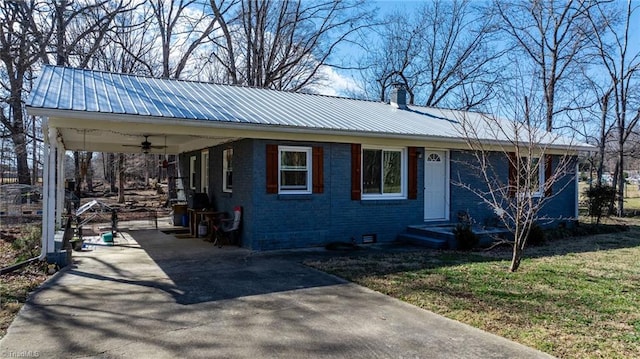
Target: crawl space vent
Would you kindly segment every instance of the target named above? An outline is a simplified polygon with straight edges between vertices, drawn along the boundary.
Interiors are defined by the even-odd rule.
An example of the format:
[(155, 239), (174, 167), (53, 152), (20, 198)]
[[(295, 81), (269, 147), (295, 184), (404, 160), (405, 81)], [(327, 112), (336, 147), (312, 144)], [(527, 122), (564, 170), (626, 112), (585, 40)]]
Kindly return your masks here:
[(365, 234), (363, 235), (362, 236), (362, 242), (363, 244), (374, 243), (377, 241), (376, 234)]

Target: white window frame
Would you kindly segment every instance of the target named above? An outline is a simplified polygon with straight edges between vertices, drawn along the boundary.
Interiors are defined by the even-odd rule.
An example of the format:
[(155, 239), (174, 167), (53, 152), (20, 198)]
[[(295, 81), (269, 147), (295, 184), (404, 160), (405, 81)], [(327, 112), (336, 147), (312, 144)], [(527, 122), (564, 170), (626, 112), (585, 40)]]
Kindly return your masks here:
[[(222, 153), (223, 158), (222, 163), (223, 161), (223, 171), (222, 175), (223, 179), (222, 181), (223, 185), (222, 191), (228, 193), (232, 193), (232, 183), (230, 188), (229, 184), (227, 182), (227, 173), (229, 172), (233, 173), (233, 148), (228, 148), (223, 150), (223, 155)], [(229, 162), (227, 161), (228, 155), (229, 151), (231, 155), (231, 168), (229, 168)]]
[(190, 156), (189, 175), (189, 187), (192, 191), (196, 189), (195, 179), (196, 169), (196, 162), (197, 158), (195, 155), (191, 155), (193, 156)]
[[(312, 192), (312, 147), (294, 146), (278, 146), (278, 194), (311, 194)], [(284, 188), (281, 182), (282, 172), (283, 171), (282, 164), (282, 156), (283, 152), (302, 152), (306, 153), (306, 168), (307, 174), (306, 189), (290, 189)]]
[(208, 193), (209, 175), (209, 149), (201, 150), (201, 175), (200, 192), (204, 193)]
[[(407, 195), (408, 179), (407, 180), (408, 158), (406, 147), (378, 146), (362, 146), (361, 155), (361, 177), (360, 181), (361, 187), (361, 198), (364, 200), (390, 200), (407, 199)], [(400, 193), (385, 193), (377, 194), (365, 193), (364, 178), (364, 150), (377, 150), (393, 152), (401, 152), (401, 189)]]
[[(521, 156), (521, 160), (529, 162), (533, 159), (538, 159), (537, 169), (538, 167), (538, 187), (536, 191), (530, 192), (529, 190), (519, 193), (519, 196), (523, 197), (527, 197), (538, 198), (543, 197), (544, 192), (545, 176), (545, 169), (546, 163), (545, 165), (544, 157), (538, 156)], [(520, 175), (518, 175), (518, 180), (520, 179)]]

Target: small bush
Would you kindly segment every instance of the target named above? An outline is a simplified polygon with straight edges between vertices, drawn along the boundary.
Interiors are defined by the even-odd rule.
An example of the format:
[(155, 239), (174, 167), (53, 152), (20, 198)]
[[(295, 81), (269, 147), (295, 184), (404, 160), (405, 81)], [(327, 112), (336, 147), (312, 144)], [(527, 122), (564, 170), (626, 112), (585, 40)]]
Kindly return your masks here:
[(478, 246), (479, 242), (478, 236), (474, 233), (469, 224), (459, 223), (453, 231), (453, 233), (458, 244), (458, 249), (464, 251), (469, 251)]
[(546, 234), (542, 227), (536, 223), (532, 223), (527, 239), (527, 245), (539, 246), (545, 244), (546, 240)]
[(599, 224), (602, 216), (606, 215), (610, 204), (616, 199), (616, 191), (612, 186), (604, 185), (596, 185), (585, 190), (584, 194), (587, 199), (588, 214)]
[(11, 243), (12, 248), (18, 252), (16, 259), (16, 263), (26, 260), (30, 258), (38, 256), (40, 254), (41, 232), (41, 228), (37, 226), (32, 226), (20, 237)]

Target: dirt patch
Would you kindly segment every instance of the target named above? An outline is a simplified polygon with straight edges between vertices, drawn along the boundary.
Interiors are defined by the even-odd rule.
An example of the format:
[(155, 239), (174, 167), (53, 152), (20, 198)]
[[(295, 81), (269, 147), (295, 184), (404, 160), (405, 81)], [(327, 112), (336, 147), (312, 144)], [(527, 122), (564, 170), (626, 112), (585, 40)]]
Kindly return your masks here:
[[(48, 277), (46, 264), (41, 262), (35, 262), (27, 266), (13, 272), (0, 275), (0, 338), (4, 336), (8, 327), (26, 300), (30, 292), (43, 283)], [(33, 231), (33, 227), (25, 226), (13, 226), (0, 229), (0, 269), (15, 264), (21, 257), (30, 256), (33, 251), (38, 251), (37, 242), (30, 247), (36, 246), (36, 248), (29, 248), (29, 241), (24, 239), (29, 237)]]
[(9, 273), (0, 276), (0, 339), (5, 335), (7, 329), (28, 297), (30, 293), (42, 284), (49, 276), (47, 273), (47, 265), (42, 262), (35, 262), (27, 266), (16, 271)]

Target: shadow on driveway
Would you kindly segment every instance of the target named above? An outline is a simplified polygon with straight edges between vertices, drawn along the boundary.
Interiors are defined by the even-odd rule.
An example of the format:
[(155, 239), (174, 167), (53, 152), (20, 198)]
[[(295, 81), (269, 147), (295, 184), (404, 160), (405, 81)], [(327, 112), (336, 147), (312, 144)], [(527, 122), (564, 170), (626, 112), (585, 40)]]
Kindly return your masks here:
[(304, 252), (254, 255), (250, 251), (233, 247), (219, 248), (197, 239), (180, 239), (155, 231), (137, 231), (116, 239), (123, 246), (95, 247), (94, 251), (78, 254), (75, 266), (58, 274), (32, 295), (0, 343), (0, 357), (15, 357), (27, 352), (45, 358), (117, 357), (158, 358), (281, 358), (344, 358), (401, 357), (424, 358), (548, 358), (542, 353), (434, 314), (304, 266), (300, 262)]

